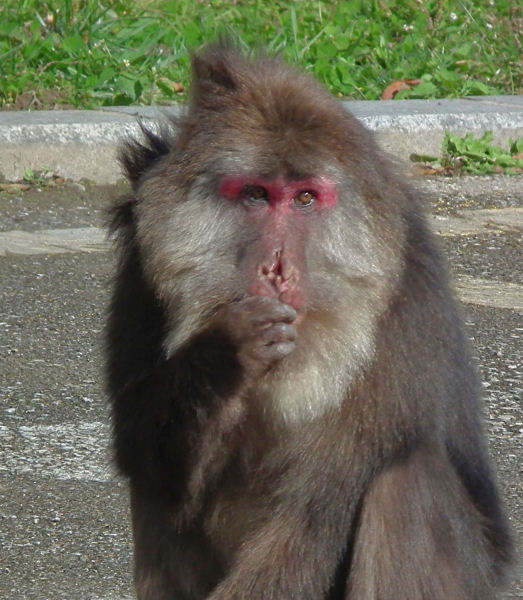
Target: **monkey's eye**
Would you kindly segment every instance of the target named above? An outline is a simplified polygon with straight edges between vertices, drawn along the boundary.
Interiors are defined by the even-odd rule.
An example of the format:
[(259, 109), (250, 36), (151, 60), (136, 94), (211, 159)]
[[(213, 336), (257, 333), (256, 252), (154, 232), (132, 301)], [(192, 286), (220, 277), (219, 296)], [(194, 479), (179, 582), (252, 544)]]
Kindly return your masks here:
[(268, 201), (268, 193), (266, 189), (262, 186), (256, 185), (245, 185), (242, 190), (241, 194), (244, 199), (256, 202), (264, 202)]
[(315, 193), (311, 191), (305, 190), (300, 192), (295, 196), (294, 200), (294, 204), (299, 207), (309, 207), (315, 202), (317, 198)]

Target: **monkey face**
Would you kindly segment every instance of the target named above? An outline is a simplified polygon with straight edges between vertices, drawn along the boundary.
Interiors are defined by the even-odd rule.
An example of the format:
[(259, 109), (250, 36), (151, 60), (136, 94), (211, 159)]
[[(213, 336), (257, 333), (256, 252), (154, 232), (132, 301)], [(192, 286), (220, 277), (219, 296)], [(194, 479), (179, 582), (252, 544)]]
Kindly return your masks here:
[[(137, 189), (136, 216), (137, 241), (146, 266), (144, 270), (159, 300), (166, 306), (170, 321), (167, 347), (170, 352), (209, 324), (222, 306), (253, 296), (266, 296), (292, 306), (298, 313), (297, 325), (300, 329), (297, 355), (322, 328), (343, 331), (339, 339), (354, 336), (354, 347), (365, 353), (372, 342), (374, 323), (399, 275), (401, 264), (401, 227), (397, 199), (402, 197), (394, 178), (386, 186), (387, 169), (380, 168), (377, 177), (372, 168), (382, 159), (376, 147), (369, 143), (368, 134), (327, 93), (308, 78), (299, 75), (291, 89), (269, 63), (270, 80), (261, 67), (259, 86), (241, 80), (226, 88), (213, 84), (212, 90), (199, 89), (188, 114), (179, 122), (168, 151), (146, 172)], [(365, 341), (357, 342), (363, 330)]]

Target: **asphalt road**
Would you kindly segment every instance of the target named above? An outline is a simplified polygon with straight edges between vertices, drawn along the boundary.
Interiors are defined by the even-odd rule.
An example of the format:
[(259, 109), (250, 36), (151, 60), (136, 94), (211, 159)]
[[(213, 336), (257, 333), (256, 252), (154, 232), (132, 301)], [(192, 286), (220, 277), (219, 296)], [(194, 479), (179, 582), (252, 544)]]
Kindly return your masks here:
[[(93, 188), (77, 185), (56, 187), (46, 191), (0, 192), (0, 401), (0, 597), (8, 599), (60, 599), (119, 600), (132, 597), (131, 576), (131, 544), (126, 486), (113, 471), (108, 447), (108, 421), (102, 383), (102, 330), (114, 261), (103, 242), (101, 228), (106, 199), (119, 193), (112, 188)], [(523, 539), (522, 467), (523, 463), (523, 266), (522, 253), (523, 177), (446, 180), (422, 183), (429, 193), (434, 224), (451, 259), (458, 292), (464, 303), (468, 325), (480, 362), (485, 388), (485, 418), (494, 461), (498, 469), (500, 484), (519, 542)], [(520, 570), (504, 598), (508, 600), (523, 598), (523, 585)]]

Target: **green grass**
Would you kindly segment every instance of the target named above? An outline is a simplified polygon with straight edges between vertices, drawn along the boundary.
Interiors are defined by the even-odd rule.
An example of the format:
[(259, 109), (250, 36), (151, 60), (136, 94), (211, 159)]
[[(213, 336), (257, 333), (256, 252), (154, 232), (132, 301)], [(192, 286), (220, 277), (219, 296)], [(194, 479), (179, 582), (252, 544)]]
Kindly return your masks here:
[(514, 175), (523, 173), (523, 137), (510, 141), (508, 149), (503, 148), (493, 144), (493, 132), (487, 132), (478, 138), (469, 133), (462, 137), (447, 131), (442, 144), (442, 154), (441, 158), (412, 154), (411, 161), (419, 163), (425, 163), (434, 174), (453, 175), (463, 173), (478, 175), (484, 175), (492, 173)]
[(93, 107), (105, 105), (167, 103), (185, 99), (190, 75), (190, 52), (221, 33), (233, 33), (244, 47), (265, 46), (313, 73), (337, 95), (357, 99), (378, 99), (387, 85), (397, 80), (415, 78), (424, 82), (411, 90), (401, 91), (397, 97), (458, 97), (470, 95), (522, 93), (523, 77), (521, 54), (523, 11), (518, 0), (360, 0), (338, 1), (278, 0), (55, 0), (3, 0), (0, 7), (0, 108), (48, 108), (56, 106)]

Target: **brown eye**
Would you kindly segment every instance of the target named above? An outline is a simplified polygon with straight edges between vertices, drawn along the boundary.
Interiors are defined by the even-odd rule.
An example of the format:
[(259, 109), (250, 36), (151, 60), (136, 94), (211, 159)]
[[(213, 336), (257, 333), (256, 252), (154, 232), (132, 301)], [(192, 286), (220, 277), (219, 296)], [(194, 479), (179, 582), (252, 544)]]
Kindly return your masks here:
[(248, 200), (259, 202), (268, 200), (268, 195), (267, 191), (264, 187), (257, 185), (246, 185), (242, 190), (242, 197)]
[(316, 196), (313, 192), (305, 190), (298, 193), (294, 200), (295, 205), (302, 207), (306, 207), (311, 205), (317, 200)]

